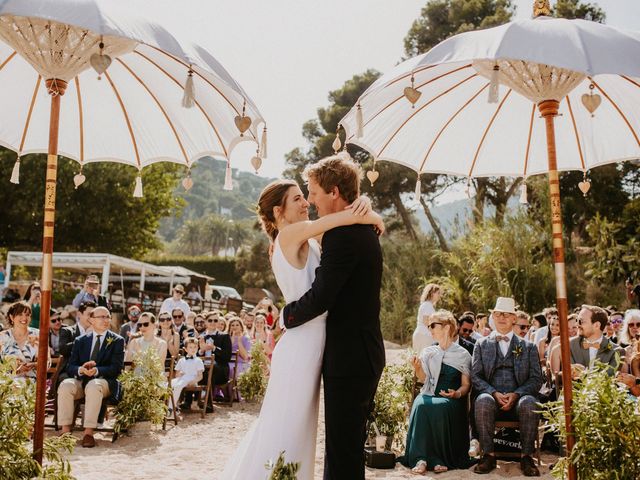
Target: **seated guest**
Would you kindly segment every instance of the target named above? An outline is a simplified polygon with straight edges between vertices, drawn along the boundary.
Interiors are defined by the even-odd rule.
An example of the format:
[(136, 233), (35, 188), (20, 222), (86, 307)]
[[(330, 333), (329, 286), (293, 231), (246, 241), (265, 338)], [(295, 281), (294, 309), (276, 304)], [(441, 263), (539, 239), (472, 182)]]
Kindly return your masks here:
[(525, 476), (540, 476), (539, 471), (532, 458), (539, 420), (538, 405), (536, 396), (542, 384), (542, 375), (537, 351), (534, 345), (513, 334), (513, 326), (516, 320), (515, 301), (511, 298), (499, 297), (492, 313), (496, 329), (490, 336), (477, 342), (475, 347), (472, 364), (472, 382), (474, 390), (478, 395), (475, 402), (475, 421), (483, 454), (481, 459), (474, 469), (475, 473), (486, 474), (497, 468), (493, 442), (496, 420), (519, 420), (520, 439), (522, 446), (521, 468)]
[(527, 340), (527, 335), (529, 331), (530, 327), (530, 316), (526, 312), (518, 310), (516, 313), (516, 322), (513, 329), (514, 333), (522, 339)]
[(130, 337), (137, 332), (137, 323), (140, 316), (142, 312), (138, 305), (132, 305), (128, 307), (127, 312), (128, 321), (123, 324), (120, 329), (120, 335), (124, 338), (125, 342), (125, 346), (128, 345)]
[(555, 338), (559, 338), (560, 332), (560, 328), (559, 319), (557, 315), (552, 315), (549, 317), (547, 331), (545, 337), (536, 344), (538, 349), (540, 361), (546, 363), (548, 356), (550, 347), (553, 339)]
[(256, 315), (252, 312), (246, 312), (244, 318), (241, 317), (246, 328), (247, 332), (251, 332), (253, 328), (255, 316)]
[(249, 365), (250, 357), (251, 341), (245, 331), (244, 326), (239, 318), (234, 318), (229, 323), (229, 335), (231, 336), (232, 350), (232, 354), (237, 352), (237, 369), (234, 362), (230, 362), (230, 377), (234, 376), (234, 369), (237, 377), (246, 371)]
[(424, 474), (430, 469), (438, 473), (453, 469), (467, 469), (471, 464), (468, 454), (469, 446), (469, 438), (466, 397), (470, 389), (471, 355), (454, 340), (458, 330), (458, 326), (452, 314), (447, 311), (441, 310), (429, 316), (428, 328), (437, 344), (423, 349), (418, 357), (412, 357), (413, 368), (418, 379), (424, 384), (413, 404), (406, 443), (405, 455), (398, 460), (417, 474)]
[(51, 357), (52, 356), (59, 356), (60, 354), (59, 350), (60, 344), (60, 333), (62, 329), (62, 325), (61, 312), (51, 308), (50, 313), (49, 343)]
[[(227, 316), (223, 317), (221, 315), (218, 322), (214, 325), (217, 331), (221, 333), (223, 333), (227, 331), (227, 323), (228, 321), (226, 317)], [(233, 318), (233, 316), (230, 317)]]
[(536, 329), (534, 336), (533, 343), (537, 346), (547, 338), (550, 326), (550, 325), (553, 320), (558, 321), (558, 312), (557, 308), (553, 307), (549, 307), (542, 310), (545, 317), (545, 325), (540, 327)]
[(620, 345), (620, 335), (624, 320), (624, 315), (620, 312), (613, 309), (609, 315), (609, 322), (606, 331), (606, 335), (610, 340), (624, 348), (624, 346)]
[(0, 332), (0, 360), (12, 358), (17, 362), (16, 369), (16, 378), (29, 378), (35, 380), (36, 376), (36, 364), (38, 352), (38, 346), (39, 330), (29, 327), (31, 320), (31, 308), (27, 301), (19, 301), (12, 304), (7, 311), (7, 318), (10, 329)]
[(198, 337), (205, 332), (206, 328), (206, 325), (205, 316), (199, 314), (195, 316), (194, 323), (194, 329), (195, 333), (194, 337), (196, 338)]
[(626, 348), (631, 345), (640, 340), (640, 310), (636, 309), (628, 309), (625, 313), (623, 326), (619, 334), (620, 340), (619, 346)]
[(181, 308), (175, 308), (171, 311), (171, 315), (173, 320), (173, 326), (175, 330), (178, 334), (180, 339), (180, 344), (182, 348), (184, 340), (188, 335), (188, 326), (186, 323), (185, 318), (186, 314)]
[(62, 328), (60, 334), (60, 341), (59, 352), (62, 357), (62, 363), (58, 380), (60, 382), (67, 377), (67, 366), (71, 353), (74, 342), (77, 338), (90, 332), (92, 328), (90, 321), (91, 312), (98, 306), (93, 302), (89, 301), (82, 303), (78, 309), (77, 322), (75, 325)]
[[(195, 386), (202, 380), (205, 367), (201, 359), (197, 357), (198, 344), (198, 340), (194, 338), (187, 338), (185, 341), (186, 356), (181, 358), (177, 363), (175, 367), (175, 375), (172, 381), (172, 385), (174, 405), (178, 405), (179, 398), (183, 389), (188, 386)], [(187, 407), (190, 409), (190, 402)]]
[(260, 314), (255, 316), (254, 327), (250, 333), (250, 337), (253, 344), (259, 342), (263, 344), (266, 355), (270, 358), (275, 347), (275, 342), (271, 332), (266, 325), (266, 319), (264, 315)]
[(108, 330), (111, 318), (109, 311), (106, 307), (97, 307), (91, 313), (89, 320), (92, 326), (92, 331), (78, 338), (74, 343), (67, 368), (68, 378), (62, 381), (58, 389), (58, 421), (62, 428), (62, 433), (71, 432), (74, 413), (74, 401), (85, 397), (84, 420), (84, 435), (82, 441), (82, 447), (91, 448), (95, 446), (95, 440), (93, 435), (104, 398), (110, 398), (113, 403), (117, 402), (120, 397), (120, 386), (117, 378), (122, 371), (124, 358), (124, 339), (118, 335)]
[(222, 385), (228, 382), (229, 376), (229, 362), (231, 359), (232, 346), (229, 334), (221, 332), (216, 329), (216, 324), (223, 320), (210, 315), (207, 319), (207, 330), (200, 336), (199, 350), (199, 354), (206, 357), (214, 356), (214, 362), (213, 383), (216, 385)]
[(171, 357), (178, 358), (180, 347), (180, 339), (179, 335), (174, 329), (171, 316), (168, 312), (161, 312), (158, 316), (159, 329), (157, 333), (158, 337), (165, 341), (167, 344), (168, 352)]
[[(624, 349), (623, 349), (605, 337), (603, 333), (608, 323), (608, 316), (605, 310), (597, 306), (583, 305), (578, 316), (578, 327), (579, 335), (569, 341), (572, 366), (576, 364), (580, 365), (585, 368), (589, 368), (593, 362), (598, 361), (610, 366), (609, 373), (613, 376), (618, 368), (618, 360), (624, 360)], [(574, 371), (584, 370), (583, 368), (574, 369)]]
[[(550, 351), (548, 359), (549, 366), (553, 376), (557, 375), (560, 371), (561, 360), (560, 341), (560, 336), (558, 336), (553, 338), (549, 347), (549, 351)], [(577, 314), (572, 313), (567, 317), (569, 338), (575, 337), (578, 333)]]
[(145, 312), (140, 315), (138, 322), (138, 328), (140, 335), (134, 335), (131, 340), (126, 350), (125, 361), (133, 361), (138, 353), (150, 348), (154, 348), (163, 366), (167, 355), (167, 345), (166, 341), (156, 336), (156, 317), (151, 313)]
[(529, 332), (527, 340), (534, 343), (535, 337), (538, 331), (543, 328), (547, 328), (547, 322), (545, 314), (541, 312), (534, 315), (531, 320), (532, 324)]
[(472, 316), (466, 315), (463, 314), (457, 322), (457, 326), (455, 334), (453, 340), (465, 349), (471, 356), (473, 353), (473, 351), (475, 340), (471, 341), (468, 339), (472, 339), (471, 335), (470, 335), (473, 329), (474, 320)]

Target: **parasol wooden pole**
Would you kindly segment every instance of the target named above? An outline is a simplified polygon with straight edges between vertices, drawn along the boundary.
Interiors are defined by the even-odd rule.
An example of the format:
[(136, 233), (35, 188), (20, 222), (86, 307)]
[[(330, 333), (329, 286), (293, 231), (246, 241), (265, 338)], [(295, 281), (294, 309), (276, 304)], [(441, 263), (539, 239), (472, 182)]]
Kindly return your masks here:
[[(555, 100), (547, 100), (539, 103), (538, 108), (545, 121), (547, 141), (547, 147), (549, 171), (548, 173), (552, 221), (552, 232), (553, 252), (556, 286), (557, 307), (560, 321), (560, 337), (565, 423), (567, 434), (566, 455), (569, 456), (573, 448), (575, 441), (571, 419), (572, 389), (571, 366), (568, 327), (568, 307), (565, 268), (559, 177), (557, 169), (556, 148), (554, 124), (554, 117), (558, 115), (559, 102)], [(577, 480), (577, 473), (574, 464), (569, 464), (569, 480)]]
[(44, 206), (42, 275), (41, 280), (42, 296), (41, 301), (37, 369), (35, 418), (33, 436), (33, 458), (42, 465), (42, 453), (44, 432), (46, 389), (46, 377), (48, 358), (49, 315), (51, 306), (52, 286), (52, 263), (54, 231), (57, 170), (58, 135), (59, 131), (60, 100), (66, 89), (67, 82), (55, 79), (50, 79), (45, 82), (48, 92), (51, 96), (49, 135)]

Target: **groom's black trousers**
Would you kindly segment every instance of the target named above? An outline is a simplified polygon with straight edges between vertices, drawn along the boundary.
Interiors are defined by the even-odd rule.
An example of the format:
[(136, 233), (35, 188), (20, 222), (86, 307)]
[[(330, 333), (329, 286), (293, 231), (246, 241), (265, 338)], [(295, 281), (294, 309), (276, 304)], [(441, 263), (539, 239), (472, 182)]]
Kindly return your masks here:
[(380, 376), (348, 377), (331, 377), (323, 376), (324, 387), (325, 419), (326, 424), (324, 480), (364, 480), (364, 446), (366, 438), (366, 423), (373, 406), (373, 401)]

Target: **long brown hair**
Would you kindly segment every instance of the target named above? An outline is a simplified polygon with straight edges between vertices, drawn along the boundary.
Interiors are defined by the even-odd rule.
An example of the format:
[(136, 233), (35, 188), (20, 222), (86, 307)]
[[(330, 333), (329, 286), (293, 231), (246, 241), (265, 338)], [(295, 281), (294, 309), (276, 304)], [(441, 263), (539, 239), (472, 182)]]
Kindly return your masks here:
[(273, 242), (278, 234), (274, 212), (274, 207), (283, 207), (286, 201), (289, 189), (298, 185), (294, 180), (282, 179), (273, 182), (266, 186), (261, 193), (258, 202), (258, 207), (257, 211), (260, 221), (265, 232)]

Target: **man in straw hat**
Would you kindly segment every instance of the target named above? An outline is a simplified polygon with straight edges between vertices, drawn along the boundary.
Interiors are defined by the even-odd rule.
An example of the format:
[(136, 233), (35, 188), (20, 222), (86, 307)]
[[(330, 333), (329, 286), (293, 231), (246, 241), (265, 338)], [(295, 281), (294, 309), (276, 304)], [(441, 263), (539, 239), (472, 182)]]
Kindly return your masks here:
[(475, 403), (475, 420), (483, 455), (479, 463), (474, 469), (475, 473), (485, 474), (491, 472), (496, 466), (493, 441), (496, 419), (519, 421), (520, 440), (522, 445), (521, 468), (525, 476), (540, 476), (532, 457), (539, 419), (537, 400), (536, 396), (542, 384), (542, 376), (537, 349), (534, 345), (514, 335), (513, 329), (516, 319), (515, 302), (513, 298), (498, 297), (495, 308), (491, 311), (496, 328), (489, 336), (477, 341), (474, 351), (472, 365), (472, 383), (477, 396)]

